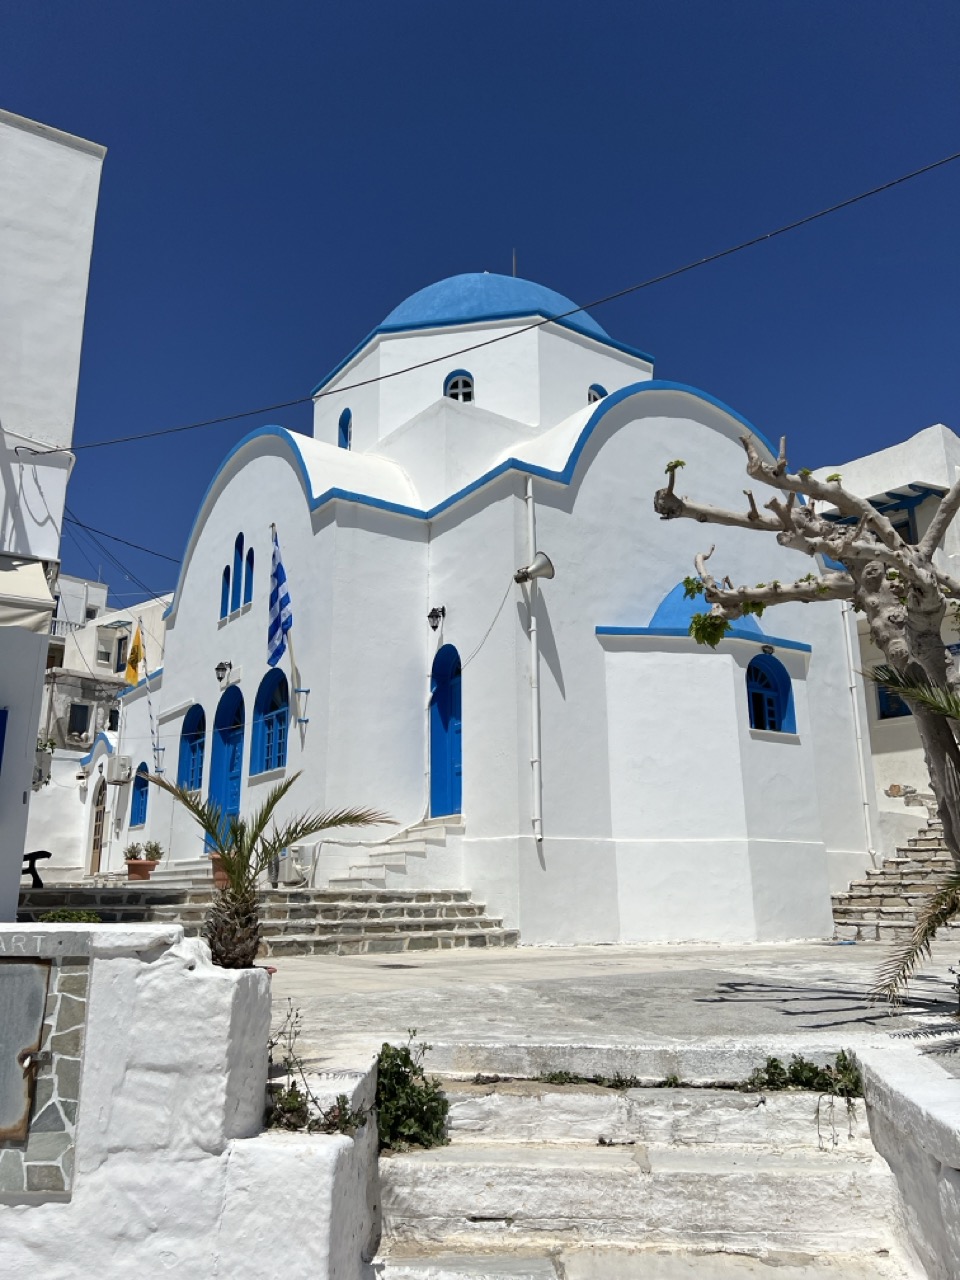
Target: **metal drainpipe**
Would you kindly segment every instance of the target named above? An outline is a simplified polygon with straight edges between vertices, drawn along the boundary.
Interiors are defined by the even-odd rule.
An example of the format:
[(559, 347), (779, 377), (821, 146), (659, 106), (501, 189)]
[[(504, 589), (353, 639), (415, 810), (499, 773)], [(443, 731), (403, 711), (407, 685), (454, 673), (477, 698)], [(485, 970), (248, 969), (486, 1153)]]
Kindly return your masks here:
[(849, 687), (854, 726), (861, 791), (863, 821), (868, 852), (874, 865), (877, 866), (877, 855), (874, 846), (870, 809), (869, 792), (865, 755), (857, 695), (857, 685), (851, 636), (851, 629), (856, 635), (856, 623), (851, 604), (845, 600), (841, 605)]
[[(542, 842), (542, 784), (539, 661), (539, 653), (536, 608), (538, 587), (536, 579), (531, 579), (526, 585), (528, 592), (530, 659), (530, 687), (531, 691), (530, 714), (532, 809), (532, 823), (534, 838), (538, 843)], [(527, 564), (531, 563), (536, 553), (535, 507), (533, 493), (533, 479), (528, 476), (526, 480), (525, 502), (526, 506), (528, 551)]]

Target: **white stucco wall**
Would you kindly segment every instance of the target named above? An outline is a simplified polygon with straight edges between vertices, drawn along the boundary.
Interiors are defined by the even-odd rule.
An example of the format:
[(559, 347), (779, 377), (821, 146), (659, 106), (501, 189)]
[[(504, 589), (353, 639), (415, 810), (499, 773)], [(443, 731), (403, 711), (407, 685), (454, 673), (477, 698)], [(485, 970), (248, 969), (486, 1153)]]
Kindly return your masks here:
[(373, 1252), (376, 1229), (376, 1139), (373, 1125), (365, 1125), (355, 1137), (262, 1133), (271, 1011), (269, 977), (264, 969), (228, 971), (212, 966), (205, 943), (183, 939), (180, 927), (141, 925), (98, 930), (89, 926), (5, 926), (0, 929), (1, 954), (33, 954), (38, 934), (59, 939), (60, 953), (90, 955), (91, 970), (77, 1119), (74, 1184), (71, 1198), (37, 1195), (14, 1201), (0, 1193), (0, 1273), (14, 1278), (40, 1271), (51, 1280), (75, 1280), (79, 1276), (121, 1280), (133, 1273), (153, 1276), (172, 1271), (186, 1280), (305, 1273), (319, 1280), (360, 1280), (364, 1258)]
[(47, 637), (18, 627), (2, 626), (0, 630), (0, 706), (8, 711), (0, 781), (0, 921), (14, 919), (15, 915), (36, 756), (36, 747), (47, 644)]

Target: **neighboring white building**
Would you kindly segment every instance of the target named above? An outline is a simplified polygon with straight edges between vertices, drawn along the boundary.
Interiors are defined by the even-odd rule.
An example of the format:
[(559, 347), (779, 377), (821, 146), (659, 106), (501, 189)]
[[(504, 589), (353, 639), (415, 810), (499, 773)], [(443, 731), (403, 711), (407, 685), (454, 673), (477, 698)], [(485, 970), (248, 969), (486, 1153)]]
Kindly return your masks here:
[[(46, 669), (40, 721), (40, 739), (54, 746), (48, 782), (35, 792), (30, 808), (25, 851), (45, 850), (54, 855), (38, 867), (45, 883), (77, 880), (99, 869), (99, 853), (108, 852), (115, 837), (113, 818), (117, 803), (130, 789), (106, 787), (102, 756), (114, 757), (122, 749), (139, 750), (145, 745), (122, 731), (120, 694), (129, 687), (126, 677), (128, 657), (139, 625), (147, 668), (162, 665), (165, 625), (163, 617), (172, 597), (148, 601), (123, 610), (101, 608), (101, 600), (106, 601), (106, 586), (87, 582), (88, 591), (72, 593), (90, 619), (66, 632), (58, 663)], [(94, 747), (99, 748), (94, 766)]]
[[(821, 478), (838, 471), (851, 491), (868, 498), (888, 516), (903, 536), (913, 543), (923, 536), (942, 497), (960, 474), (960, 438), (946, 426), (937, 423), (894, 446), (844, 464), (824, 468), (816, 473)], [(866, 733), (876, 782), (878, 808), (875, 847), (887, 853), (913, 833), (925, 811), (915, 803), (920, 796), (932, 796), (919, 735), (908, 706), (895, 696), (871, 684), (866, 697), (867, 721)], [(960, 530), (956, 522), (948, 530), (934, 559), (944, 571), (960, 577)], [(859, 669), (871, 669), (884, 660), (870, 637), (866, 619), (858, 618)], [(960, 653), (960, 634), (948, 615), (945, 637), (954, 654)]]
[(0, 532), (0, 920), (14, 918), (30, 796), (35, 767), (39, 713), (59, 557), (63, 507), (73, 456), (68, 451), (72, 438), (89, 265), (104, 148), (0, 110)]
[[(124, 754), (134, 772), (151, 768), (152, 719), (167, 773), (237, 811), (256, 805), (276, 779), (303, 771), (284, 811), (360, 804), (381, 807), (426, 839), (426, 854), (379, 867), (389, 886), (468, 887), (528, 943), (771, 939), (830, 935), (830, 895), (866, 867), (876, 819), (872, 778), (858, 730), (865, 695), (854, 669), (855, 631), (838, 604), (784, 606), (739, 626), (715, 651), (699, 647), (685, 634), (692, 606), (678, 585), (715, 538), (717, 567), (737, 581), (807, 574), (810, 560), (742, 530), (660, 522), (651, 504), (668, 460), (686, 458), (688, 482), (720, 504), (742, 502), (744, 430), (766, 451), (766, 440), (737, 413), (692, 387), (654, 380), (652, 358), (615, 341), (587, 315), (531, 326), (574, 307), (566, 298), (526, 280), (483, 274), (444, 280), (406, 299), (318, 386), (313, 439), (273, 426), (253, 432), (232, 449), (214, 476), (196, 518), (168, 618), (164, 669), (123, 697)], [(185, 814), (143, 780), (119, 787), (110, 818), (117, 836), (99, 869), (121, 870), (120, 851), (131, 835), (158, 839), (185, 867), (203, 857), (202, 840)], [(288, 653), (274, 669), (266, 664), (272, 525), (277, 525), (293, 608), (297, 677)], [(326, 843), (317, 865), (320, 883), (367, 856)], [(513, 580), (539, 549), (553, 559), (557, 576), (530, 586)], [(109, 744), (99, 743), (88, 767), (109, 766)], [(423, 363), (398, 377), (369, 381)]]

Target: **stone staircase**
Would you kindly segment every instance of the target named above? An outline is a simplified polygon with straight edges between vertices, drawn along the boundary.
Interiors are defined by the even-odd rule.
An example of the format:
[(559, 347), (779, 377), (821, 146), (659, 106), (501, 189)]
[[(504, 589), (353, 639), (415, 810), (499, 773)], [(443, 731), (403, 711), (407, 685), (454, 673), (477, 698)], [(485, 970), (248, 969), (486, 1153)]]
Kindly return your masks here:
[[(867, 869), (865, 879), (852, 882), (847, 892), (832, 897), (836, 939), (851, 941), (897, 941), (909, 939), (918, 905), (935, 890), (955, 866), (944, 842), (942, 824), (938, 821), (932, 821), (904, 846), (898, 847), (896, 857), (884, 859), (881, 867)], [(960, 920), (941, 929), (940, 937), (957, 937), (960, 932)]]
[[(261, 890), (262, 955), (266, 957), (317, 954), (348, 955), (461, 948), (487, 948), (517, 945), (518, 932), (504, 929), (502, 920), (487, 915), (484, 905), (473, 901), (468, 891), (450, 890), (381, 891), (302, 890)], [(146, 885), (99, 888), (56, 888), (21, 891), (18, 919), (31, 922), (56, 906), (96, 911), (105, 923), (156, 921), (182, 924), (187, 935), (199, 935), (213, 888), (157, 886), (152, 880)]]
[(428, 818), (376, 845), (363, 842), (338, 844), (322, 842), (315, 882), (327, 885), (330, 889), (346, 891), (425, 888), (438, 883), (456, 883), (459, 878), (459, 838), (465, 830), (460, 817)]
[(450, 1101), (449, 1146), (382, 1155), (380, 1169), (383, 1238), (371, 1271), (382, 1280), (558, 1280), (745, 1280), (773, 1274), (780, 1280), (902, 1280), (915, 1275), (893, 1237), (895, 1190), (891, 1171), (872, 1146), (862, 1101), (850, 1117), (839, 1099), (832, 1107), (813, 1093), (750, 1094), (704, 1087), (610, 1089), (584, 1082), (558, 1085), (493, 1076), (485, 1084), (449, 1079), (443, 1085)]

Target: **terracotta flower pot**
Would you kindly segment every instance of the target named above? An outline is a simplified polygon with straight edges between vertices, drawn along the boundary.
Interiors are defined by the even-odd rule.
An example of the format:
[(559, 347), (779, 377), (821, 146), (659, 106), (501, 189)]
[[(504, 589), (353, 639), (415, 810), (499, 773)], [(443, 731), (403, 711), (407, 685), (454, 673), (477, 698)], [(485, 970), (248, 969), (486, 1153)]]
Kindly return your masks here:
[(213, 874), (213, 881), (215, 889), (221, 890), (227, 888), (229, 883), (227, 875), (223, 867), (221, 855), (217, 853), (213, 853), (208, 855), (211, 861)]
[(127, 872), (129, 881), (144, 881), (149, 880), (153, 869), (158, 865), (158, 860), (140, 859), (135, 859), (126, 861)]

